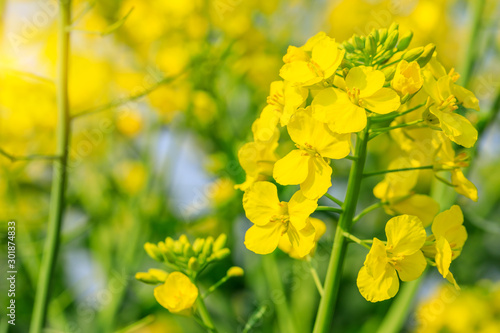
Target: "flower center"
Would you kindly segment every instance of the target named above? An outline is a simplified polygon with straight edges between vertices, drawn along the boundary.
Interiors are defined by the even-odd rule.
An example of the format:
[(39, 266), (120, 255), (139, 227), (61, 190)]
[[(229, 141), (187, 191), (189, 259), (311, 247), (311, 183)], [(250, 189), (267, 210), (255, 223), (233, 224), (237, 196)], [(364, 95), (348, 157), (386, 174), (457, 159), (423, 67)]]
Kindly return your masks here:
[(319, 65), (315, 62), (311, 60), (308, 62), (308, 66), (311, 71), (315, 73), (316, 76), (320, 77), (324, 77), (324, 72)]
[(442, 102), (439, 107), (441, 109), (439, 110), (445, 111), (452, 112), (458, 109), (457, 103), (457, 99), (452, 95), (450, 95), (447, 99)]
[(361, 107), (363, 107), (363, 100), (359, 97), (360, 95), (360, 89), (355, 87), (351, 88), (352, 89), (347, 88), (347, 94), (349, 98), (349, 99), (352, 103)]

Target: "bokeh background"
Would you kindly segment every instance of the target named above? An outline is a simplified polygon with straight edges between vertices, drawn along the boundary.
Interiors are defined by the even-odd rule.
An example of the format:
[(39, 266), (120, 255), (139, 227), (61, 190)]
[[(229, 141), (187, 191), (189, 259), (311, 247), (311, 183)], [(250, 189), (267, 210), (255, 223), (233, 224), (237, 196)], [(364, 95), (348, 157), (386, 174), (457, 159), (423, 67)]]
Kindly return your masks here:
[[(413, 47), (435, 42), (442, 64), (461, 73), (460, 83), (473, 91), (480, 100), (481, 112), (469, 116), (482, 134), (471, 153), (474, 157), (467, 174), (480, 190), (478, 203), (457, 196), (426, 178), (418, 186), (422, 192), (431, 192), (445, 210), (456, 201), (462, 207), (469, 236), (461, 257), (452, 267), (463, 293), (446, 293), (446, 282), (436, 272), (426, 275), (412, 308), (404, 331), (445, 332), (500, 332), (500, 124), (496, 116), (500, 106), (500, 26), (500, 0), (346, 0), (342, 1), (268, 0), (140, 0), (88, 1), (74, 0), (71, 42), (69, 95), (73, 130), (70, 149), (69, 182), (60, 253), (51, 295), (48, 323), (54, 332), (202, 332), (192, 318), (171, 315), (155, 301), (151, 287), (133, 280), (134, 273), (157, 265), (143, 252), (143, 243), (186, 234), (191, 239), (228, 233), (232, 256), (208, 270), (201, 281), (206, 287), (219, 280), (231, 264), (243, 267), (247, 275), (230, 281), (206, 301), (222, 332), (240, 332), (251, 315), (263, 310), (252, 332), (279, 332), (274, 303), (288, 299), (299, 332), (310, 332), (319, 298), (306, 264), (278, 251), (275, 255), (287, 295), (274, 293), (267, 282), (262, 258), (243, 247), (244, 232), (250, 225), (242, 212), (242, 193), (233, 188), (246, 177), (238, 162), (237, 150), (251, 138), (251, 124), (265, 105), (270, 83), (276, 80), (288, 45), (301, 45), (311, 36), (322, 30), (339, 41), (399, 22), (401, 31), (414, 30)], [(12, 155), (54, 154), (56, 117), (55, 96), (56, 29), (57, 7), (55, 0), (0, 0), (0, 150)], [(0, 154), (0, 220), (2, 224), (2, 254), (6, 248), (5, 221), (16, 220), (18, 261), (17, 326), (9, 328), (13, 332), (27, 332), (46, 229), (52, 170), (50, 160), (14, 161)], [(367, 252), (352, 246), (348, 253), (334, 327), (341, 332), (374, 332), (392, 301), (373, 304), (365, 301), (358, 292), (354, 280)], [(373, 146), (366, 169), (381, 170), (399, 153), (388, 137), (381, 136)], [(389, 216), (380, 210), (355, 227), (354, 233), (365, 239), (380, 235)], [(320, 243), (314, 260), (323, 279), (332, 243), (332, 215), (316, 213), (327, 223), (328, 231)], [(330, 193), (343, 198), (349, 162), (339, 162), (334, 165), (334, 184)], [(377, 202), (371, 192), (379, 178), (365, 182), (359, 208)], [(425, 324), (415, 319), (424, 311)], [(3, 317), (0, 332), (8, 330)], [(0, 295), (3, 305), (6, 293)]]

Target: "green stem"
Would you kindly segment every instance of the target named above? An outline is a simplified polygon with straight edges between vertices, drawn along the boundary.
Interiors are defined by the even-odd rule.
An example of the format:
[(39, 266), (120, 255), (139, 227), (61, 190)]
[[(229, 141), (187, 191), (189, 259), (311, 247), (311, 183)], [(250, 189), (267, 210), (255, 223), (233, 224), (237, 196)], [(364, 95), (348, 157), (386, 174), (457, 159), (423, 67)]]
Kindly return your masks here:
[(349, 233), (344, 231), (343, 234), (346, 238), (348, 238), (352, 241), (368, 249), (371, 249), (371, 246), (370, 246), (364, 241), (353, 235)]
[(388, 203), (381, 201), (379, 202), (374, 204), (364, 209), (363, 211), (353, 218), (353, 224), (360, 220), (362, 217), (370, 212), (379, 208)]
[(407, 114), (421, 108), (421, 107), (425, 106), (427, 102), (426, 102), (414, 107), (400, 113), (392, 114), (384, 116), (376, 116), (371, 118), (372, 123), (378, 123), (393, 120), (396, 118)]
[(207, 291), (202, 295), (202, 299), (204, 299), (213, 292), (220, 286), (230, 279), (230, 277), (226, 275), (217, 282), (207, 289)]
[(343, 211), (342, 209), (328, 206), (318, 206), (316, 209), (316, 211), (329, 211), (337, 213), (342, 213)]
[(60, 156), (60, 160), (54, 163), (51, 196), (50, 200), (48, 228), (41, 264), (34, 303), (34, 308), (30, 328), (30, 333), (41, 333), (45, 322), (49, 300), (49, 293), (50, 285), (53, 279), (60, 239), (60, 234), (65, 201), (64, 201), (67, 179), (68, 148), (70, 135), (69, 106), (68, 97), (68, 61), (69, 55), (70, 37), (66, 27), (70, 24), (71, 12), (71, 0), (59, 1), (58, 39), (57, 62), (56, 93), (58, 120), (56, 138), (56, 155)]
[(355, 151), (357, 158), (353, 163), (349, 177), (345, 201), (343, 207), (343, 213), (341, 214), (335, 235), (330, 262), (328, 268), (324, 287), (325, 293), (320, 302), (313, 333), (325, 333), (330, 332), (330, 328), (332, 321), (339, 289), (344, 258), (347, 246), (347, 242), (343, 233), (350, 230), (359, 195), (365, 161), (366, 157), (370, 123), (369, 119), (367, 126), (362, 132), (358, 133)]
[(296, 326), (293, 322), (293, 317), (289, 308), (288, 303), (282, 282), (280, 273), (278, 269), (274, 254), (270, 254), (263, 257), (262, 261), (265, 275), (272, 292), (269, 295), (281, 296), (277, 299), (271, 299), (276, 308), (276, 311), (280, 332), (296, 333)]
[(376, 128), (371, 130), (372, 133), (385, 132), (395, 129), (400, 128), (408, 127), (417, 125), (425, 121), (421, 119), (419, 120), (414, 121), (407, 123), (403, 123), (398, 125), (386, 127)]
[(472, 25), (470, 33), (468, 43), (464, 45), (468, 45), (466, 52), (466, 56), (461, 70), (462, 74), (461, 81), (464, 87), (468, 87), (469, 85), (475, 63), (477, 58), (479, 47), (480, 42), (479, 33), (481, 29), (482, 21), (482, 14), (484, 10), (485, 6), (486, 0), (477, 0), (477, 1), (470, 2), (474, 5), (472, 10), (474, 17), (473, 15)]
[(384, 170), (375, 172), (365, 173), (364, 172), (363, 177), (367, 177), (384, 174), (398, 172), (410, 171), (415, 170), (432, 169), (435, 167), (432, 165), (429, 165), (425, 166), (408, 168), (392, 169), (388, 170)]
[(310, 255), (309, 257), (308, 255), (306, 259), (307, 260), (310, 272), (312, 276), (319, 293), (322, 298), (324, 294), (324, 290), (320, 279), (316, 270), (312, 264)]
[(196, 301), (197, 310), (203, 322), (203, 323), (209, 332), (217, 332), (213, 323), (213, 321), (210, 315), (202, 298), (198, 297)]
[(407, 317), (409, 312), (409, 310), (415, 295), (425, 274), (425, 271), (418, 279), (409, 282), (405, 282), (400, 289), (397, 296), (393, 302), (381, 325), (380, 325), (376, 333), (395, 333), (400, 332)]
[(340, 206), (344, 205), (342, 204), (344, 203), (340, 200), (327, 193), (324, 196), (336, 203)]

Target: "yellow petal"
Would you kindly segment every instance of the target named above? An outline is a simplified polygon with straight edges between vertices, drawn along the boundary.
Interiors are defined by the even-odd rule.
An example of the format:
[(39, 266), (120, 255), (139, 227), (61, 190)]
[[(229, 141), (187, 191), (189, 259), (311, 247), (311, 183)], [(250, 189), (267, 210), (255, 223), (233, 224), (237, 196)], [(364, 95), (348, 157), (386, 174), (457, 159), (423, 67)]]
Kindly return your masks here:
[(424, 228), (430, 225), (436, 215), (439, 211), (439, 204), (432, 198), (426, 195), (415, 194), (402, 201), (396, 198), (394, 199), (395, 203), (390, 203), (390, 209), (399, 214), (404, 214), (416, 216), (422, 221)]
[(456, 290), (460, 290), (460, 288), (457, 283), (452, 273), (450, 272), (449, 271), (446, 277), (446, 278), (449, 282), (453, 284)]
[(454, 169), (451, 173), (451, 181), (455, 188), (456, 192), (463, 195), (476, 202), (477, 202), (478, 198), (478, 192), (476, 186), (472, 182), (468, 180), (460, 169)]
[(397, 110), (400, 106), (400, 98), (398, 94), (393, 90), (389, 88), (382, 88), (370, 96), (363, 99), (363, 107), (373, 112), (380, 114), (386, 114)]
[(413, 254), (404, 257), (401, 261), (397, 262), (396, 267), (395, 267), (398, 272), (399, 278), (403, 281), (411, 281), (416, 279), (421, 276), (427, 265), (427, 263), (422, 251), (418, 251)]
[(315, 218), (310, 217), (309, 220), (315, 229), (316, 231), (315, 237), (315, 241), (317, 241), (323, 236), (326, 231), (326, 227), (325, 223), (322, 220)]
[(245, 193), (243, 197), (243, 205), (247, 218), (254, 224), (263, 226), (269, 223), (273, 215), (281, 215), (282, 210), (275, 185), (269, 182), (255, 182)]
[(343, 50), (339, 50), (338, 45), (335, 41), (336, 40), (329, 37), (326, 37), (321, 40), (313, 47), (312, 52), (312, 59), (324, 72), (324, 79), (331, 77), (335, 72), (340, 64), (343, 58), (345, 51)]
[(355, 67), (350, 70), (346, 78), (346, 84), (348, 89), (356, 88), (360, 90), (360, 98), (364, 98), (372, 95), (376, 92), (382, 88), (385, 82), (385, 76), (381, 71), (375, 70), (370, 67), (358, 66), (360, 67)]
[(285, 185), (293, 185), (300, 184), (304, 182), (308, 176), (309, 170), (309, 162), (311, 158), (308, 154), (300, 150), (292, 150), (291, 152), (281, 159), (276, 162), (274, 166), (273, 175), (274, 179), (280, 184)]
[(287, 235), (292, 246), (293, 250), (300, 259), (310, 253), (313, 248), (315, 244), (314, 237), (315, 239), (315, 229), (309, 221), (305, 227), (300, 230), (295, 229), (291, 224), (287, 231)]
[(385, 230), (387, 237), (387, 251), (395, 255), (410, 255), (419, 250), (424, 245), (426, 237), (426, 232), (419, 218), (415, 216), (405, 215), (394, 217), (389, 220), (386, 225)]
[(437, 237), (444, 237), (448, 242), (452, 250), (452, 260), (456, 259), (459, 256), (467, 238), (467, 232), (463, 224), (463, 215), (459, 206), (455, 205), (450, 208), (450, 209), (443, 212), (436, 216), (432, 226), (433, 234)]
[(377, 302), (389, 299), (395, 296), (399, 288), (399, 282), (396, 271), (388, 263), (382, 275), (375, 278), (368, 273), (366, 268), (364, 265), (359, 271), (357, 279), (357, 286), (362, 296), (367, 300), (371, 302)]
[(436, 252), (435, 260), (438, 270), (445, 279), (448, 274), (451, 261), (452, 253), (449, 242), (443, 237), (438, 237), (436, 243)]
[(154, 289), (154, 295), (158, 303), (173, 313), (182, 313), (192, 307), (198, 296), (198, 290), (188, 277), (180, 272), (171, 272), (168, 276), (164, 284), (159, 286)]
[(288, 204), (288, 212), (290, 219), (290, 223), (298, 230), (302, 230), (305, 226), (310, 214), (311, 214), (316, 210), (317, 206), (317, 201), (308, 199), (303, 194), (300, 190), (293, 195)]
[(248, 229), (245, 235), (245, 245), (247, 249), (254, 252), (258, 254), (268, 254), (274, 251), (278, 245), (281, 237), (283, 228), (283, 224), (279, 221), (273, 222), (263, 226), (254, 225)]
[(281, 116), (281, 110), (273, 105), (267, 105), (263, 110), (259, 118), (253, 123), (252, 127), (252, 131), (254, 135), (254, 141), (268, 142), (273, 136), (275, 132), (276, 128)]
[(283, 66), (280, 71), (280, 76), (287, 81), (303, 84), (314, 84), (321, 81), (323, 78), (318, 77), (312, 69), (309, 63), (304, 61), (297, 61), (288, 63)]
[(376, 278), (383, 274), (386, 269), (388, 263), (388, 259), (385, 244), (377, 238), (374, 238), (370, 250), (365, 259), (364, 264), (370, 276)]
[(332, 169), (328, 163), (324, 161), (324, 159), (320, 157), (311, 157), (309, 161), (309, 167), (308, 176), (300, 186), (303, 193), (308, 199), (316, 200), (320, 197), (324, 195), (331, 186), (332, 185), (331, 181)]
[(458, 114), (454, 113), (439, 111), (435, 107), (431, 107), (430, 110), (440, 121), (440, 126), (447, 137), (454, 142), (467, 148), (469, 148), (473, 146), (477, 140), (478, 134), (477, 130), (474, 128), (468, 119)]
[(455, 84), (453, 87), (453, 92), (454, 94), (461, 103), (463, 103), (464, 107), (480, 111), (479, 102), (479, 101), (473, 93), (465, 88)]

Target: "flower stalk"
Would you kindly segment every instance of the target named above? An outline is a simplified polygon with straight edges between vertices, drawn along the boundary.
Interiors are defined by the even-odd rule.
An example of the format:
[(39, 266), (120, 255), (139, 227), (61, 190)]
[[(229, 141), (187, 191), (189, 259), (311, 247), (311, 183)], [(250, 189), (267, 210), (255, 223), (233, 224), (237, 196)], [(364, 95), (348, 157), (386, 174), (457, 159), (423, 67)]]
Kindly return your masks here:
[(56, 90), (57, 114), (58, 123), (56, 131), (56, 155), (61, 157), (54, 164), (51, 194), (47, 232), (38, 280), (30, 329), (30, 333), (40, 333), (44, 327), (49, 301), (49, 290), (56, 264), (60, 240), (60, 235), (65, 202), (65, 193), (67, 182), (67, 174), (68, 150), (70, 134), (70, 123), (68, 93), (68, 70), (70, 39), (70, 34), (66, 28), (71, 22), (71, 0), (60, 0), (59, 6), (57, 64)]
[(324, 295), (321, 299), (314, 327), (314, 333), (326, 333), (330, 331), (330, 327), (332, 323), (335, 306), (338, 295), (339, 288), (344, 260), (347, 247), (347, 239), (343, 232), (349, 232), (355, 212), (360, 191), (367, 151), (367, 146), (369, 135), (370, 121), (362, 132), (358, 132), (355, 150), (355, 155), (357, 158), (352, 165), (349, 177), (348, 186), (342, 212), (340, 216), (335, 235), (332, 252), (324, 286)]

